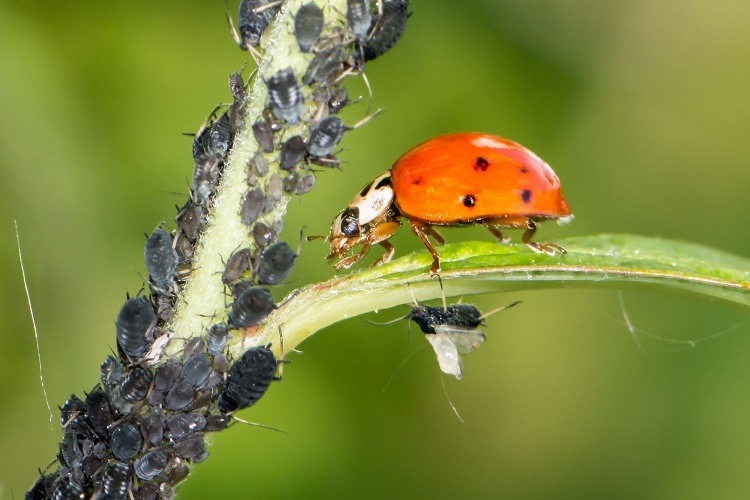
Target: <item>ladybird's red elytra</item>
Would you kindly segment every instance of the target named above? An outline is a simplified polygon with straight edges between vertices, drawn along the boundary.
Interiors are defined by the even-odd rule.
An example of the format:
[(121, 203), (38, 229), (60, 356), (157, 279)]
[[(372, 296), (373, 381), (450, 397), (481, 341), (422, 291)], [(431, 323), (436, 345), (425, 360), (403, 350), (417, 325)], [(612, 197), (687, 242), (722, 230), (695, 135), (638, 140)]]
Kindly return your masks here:
[[(431, 139), (415, 147), (399, 158), (390, 169), (365, 186), (348, 206), (335, 219), (327, 239), (331, 245), (328, 261), (337, 260), (336, 269), (350, 267), (364, 256), (373, 244), (381, 244), (387, 251), (375, 264), (387, 263), (395, 252), (388, 240), (400, 227), (402, 217), (408, 219), (413, 233), (420, 238), (433, 257), (431, 271), (434, 275), (440, 271), (440, 257), (430, 238), (441, 245), (445, 241), (433, 226), (456, 226), (480, 223), (501, 241), (507, 241), (500, 230), (506, 228), (525, 229), (521, 240), (535, 252), (566, 254), (565, 249), (554, 243), (538, 243), (531, 240), (539, 222), (550, 219), (565, 223), (572, 219), (572, 212), (562, 192), (559, 179), (549, 165), (527, 148), (513, 141), (486, 133), (453, 133)], [(347, 257), (348, 252), (357, 245), (363, 246), (359, 252)]]

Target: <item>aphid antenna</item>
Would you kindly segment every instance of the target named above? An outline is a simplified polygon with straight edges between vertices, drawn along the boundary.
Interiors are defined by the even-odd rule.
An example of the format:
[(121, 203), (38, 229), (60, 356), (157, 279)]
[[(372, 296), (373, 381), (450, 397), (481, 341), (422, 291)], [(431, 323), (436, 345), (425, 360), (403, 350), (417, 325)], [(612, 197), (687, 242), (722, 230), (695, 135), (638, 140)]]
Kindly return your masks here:
[(193, 135), (196, 139), (205, 129), (208, 125), (209, 127), (212, 122), (212, 120), (216, 118), (216, 114), (219, 109), (226, 106), (226, 104), (220, 103), (213, 107), (212, 110), (204, 120), (201, 125), (198, 131)]
[(445, 379), (441, 374), (440, 378), (443, 391), (450, 406), (453, 412), (461, 423), (464, 424), (465, 422), (459, 413), (456, 407), (452, 401), (448, 393), (447, 388), (445, 384)]
[[(340, 82), (344, 78), (350, 74), (357, 73), (361, 76), (366, 87), (368, 91), (369, 101), (367, 111), (369, 114), (372, 106), (373, 96), (372, 89), (368, 78), (365, 73), (361, 69), (357, 69), (350, 67), (329, 84), (334, 85)], [(375, 112), (376, 116), (382, 109), (382, 108)]]
[(483, 314), (479, 319), (483, 321), (490, 316), (496, 313), (510, 308), (522, 303), (522, 300), (518, 300), (504, 306), (501, 306), (488, 312)]
[(49, 418), (50, 428), (53, 429), (53, 413), (50, 405), (43, 373), (42, 362), (39, 338), (38, 329), (31, 300), (30, 293), (27, 281), (23, 259), (20, 238), (20, 233), (17, 220), (14, 220), (15, 232), (16, 232), (17, 246), (24, 287), (33, 327), (35, 340), (39, 372), (39, 377), (45, 402), (49, 413)]
[(440, 274), (437, 274), (437, 278), (440, 286), (442, 303), (443, 307), (443, 311), (447, 312), (447, 302), (443, 282), (441, 277)]
[[(367, 123), (381, 114), (384, 110), (384, 108), (378, 108), (375, 112), (366, 116), (352, 126), (346, 126), (347, 130), (353, 130)], [(368, 114), (369, 112), (369, 106), (368, 108)]]
[(267, 425), (249, 421), (240, 418), (232, 415), (232, 420), (243, 424), (262, 428), (282, 433), (289, 436), (289, 433), (279, 428), (274, 427)]

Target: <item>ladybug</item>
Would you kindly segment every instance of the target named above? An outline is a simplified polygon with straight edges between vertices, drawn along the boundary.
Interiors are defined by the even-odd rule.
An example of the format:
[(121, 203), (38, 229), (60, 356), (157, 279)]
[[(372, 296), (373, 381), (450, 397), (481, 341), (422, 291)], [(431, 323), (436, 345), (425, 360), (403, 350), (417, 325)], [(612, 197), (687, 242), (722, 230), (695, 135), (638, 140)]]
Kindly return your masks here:
[[(417, 146), (399, 158), (391, 168), (366, 185), (334, 220), (327, 241), (332, 245), (327, 260), (339, 259), (334, 268), (348, 268), (365, 256), (372, 245), (378, 244), (385, 248), (385, 253), (375, 264), (387, 263), (396, 251), (388, 240), (401, 227), (401, 217), (408, 219), (413, 233), (418, 236), (433, 257), (431, 273), (436, 275), (440, 270), (439, 255), (429, 237), (443, 245), (444, 239), (433, 226), (455, 226), (479, 224), (485, 227), (500, 241), (507, 242), (501, 231), (505, 228), (526, 229), (521, 240), (536, 253), (566, 253), (565, 249), (554, 243), (540, 243), (532, 241), (539, 221), (554, 219), (563, 224), (572, 220), (572, 212), (561, 190), (560, 181), (552, 169), (532, 151), (513, 141), (486, 133), (453, 133), (431, 139)], [(346, 256), (355, 245), (363, 245), (357, 254)]]

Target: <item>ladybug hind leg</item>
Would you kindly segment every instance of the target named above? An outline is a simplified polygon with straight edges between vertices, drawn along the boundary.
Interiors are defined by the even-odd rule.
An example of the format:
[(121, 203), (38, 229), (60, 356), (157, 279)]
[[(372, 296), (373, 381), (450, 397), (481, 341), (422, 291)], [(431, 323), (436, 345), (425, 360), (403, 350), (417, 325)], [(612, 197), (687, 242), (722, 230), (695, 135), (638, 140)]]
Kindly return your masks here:
[(490, 223), (485, 222), (485, 223), (481, 224), (494, 236), (502, 243), (510, 243), (510, 237), (504, 236), (502, 232), (499, 228), (499, 226)]
[(432, 243), (429, 239), (428, 235), (435, 232), (428, 224), (412, 221), (410, 221), (411, 230), (415, 235), (419, 237), (422, 242), (433, 257), (433, 262), (430, 271), (431, 275), (437, 275), (440, 270), (440, 256)]
[(554, 243), (540, 243), (531, 241), (531, 239), (535, 233), (538, 226), (530, 217), (526, 222), (526, 230), (522, 237), (522, 241), (535, 252), (540, 253), (545, 253), (549, 255), (553, 255), (557, 252), (564, 256), (567, 252), (562, 246)]

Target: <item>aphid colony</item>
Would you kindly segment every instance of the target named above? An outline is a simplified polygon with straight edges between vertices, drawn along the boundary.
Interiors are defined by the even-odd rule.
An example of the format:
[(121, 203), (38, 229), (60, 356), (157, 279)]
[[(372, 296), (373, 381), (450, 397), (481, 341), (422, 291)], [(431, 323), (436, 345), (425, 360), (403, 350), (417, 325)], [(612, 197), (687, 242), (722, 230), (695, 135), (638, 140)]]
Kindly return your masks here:
[[(247, 190), (237, 209), (254, 247), (238, 248), (228, 257), (220, 278), (232, 300), (226, 321), (213, 323), (203, 334), (186, 341), (180, 357), (159, 362), (175, 302), (189, 276), (199, 237), (204, 229), (234, 141), (246, 115), (247, 88), (239, 72), (230, 76), (229, 85), (234, 100), (223, 112), (214, 109), (194, 137), (192, 151), (194, 166), (189, 198), (178, 211), (173, 233), (160, 226), (147, 236), (144, 255), (148, 278), (148, 294), (126, 299), (115, 321), (117, 352), (102, 363), (100, 382), (82, 399), (73, 394), (60, 409), (63, 437), (57, 458), (60, 467), (54, 472), (43, 471), (26, 498), (173, 498), (175, 486), (188, 475), (191, 463), (206, 459), (205, 434), (227, 428), (234, 412), (257, 403), (276, 378), (278, 362), (269, 346), (250, 347), (238, 360), (229, 359), (226, 347), (233, 329), (247, 329), (261, 324), (276, 307), (270, 288), (289, 278), (297, 255), (287, 243), (277, 241), (283, 223), (266, 217), (285, 194), (303, 195), (315, 187), (315, 171), (309, 166), (338, 167), (335, 149), (349, 128), (336, 114), (350, 102), (341, 81), (347, 74), (362, 74), (364, 63), (386, 53), (402, 35), (406, 24), (408, 0), (348, 1), (347, 26), (324, 30), (324, 11), (314, 2), (305, 3), (295, 14), (293, 30), (301, 51), (310, 54), (310, 64), (302, 76), (287, 68), (262, 76), (268, 93), (264, 114), (251, 127), (259, 149), (247, 165)], [(276, 0), (243, 0), (239, 6), (238, 31), (229, 19), (237, 45), (258, 57), (263, 34), (281, 7)], [(288, 126), (307, 124), (308, 135), (287, 134)]]

